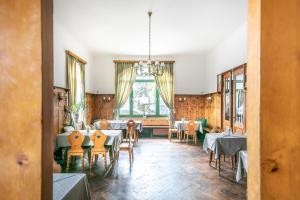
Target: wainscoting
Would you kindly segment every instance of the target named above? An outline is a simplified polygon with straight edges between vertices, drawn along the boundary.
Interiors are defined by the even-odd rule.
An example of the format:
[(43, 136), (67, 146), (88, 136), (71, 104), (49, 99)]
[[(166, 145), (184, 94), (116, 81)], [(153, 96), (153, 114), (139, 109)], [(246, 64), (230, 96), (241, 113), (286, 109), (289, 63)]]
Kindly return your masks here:
[[(194, 119), (198, 118), (205, 117), (208, 121), (209, 126), (214, 127), (212, 126), (217, 126), (221, 127), (221, 94), (217, 93), (211, 93), (213, 94), (201, 95), (175, 95), (175, 111), (176, 109), (175, 118), (177, 120), (181, 120), (182, 116), (186, 119)], [(87, 115), (87, 123), (91, 124), (94, 119), (102, 119), (104, 118), (109, 119), (113, 119), (114, 113), (113, 114), (114, 103), (115, 103), (113, 94), (94, 94), (86, 93), (87, 101), (87, 106), (88, 110)], [(211, 97), (210, 102), (206, 97)], [(110, 97), (110, 101), (106, 100)]]

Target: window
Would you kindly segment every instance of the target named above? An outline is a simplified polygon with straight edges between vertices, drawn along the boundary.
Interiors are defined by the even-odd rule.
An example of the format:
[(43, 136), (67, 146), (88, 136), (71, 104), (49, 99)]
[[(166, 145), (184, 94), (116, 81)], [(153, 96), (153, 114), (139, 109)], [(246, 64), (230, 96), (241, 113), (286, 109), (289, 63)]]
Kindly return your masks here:
[(161, 98), (155, 82), (154, 77), (147, 76), (149, 77), (136, 77), (136, 80), (133, 86), (133, 89), (127, 101), (124, 105), (120, 110), (120, 116), (127, 117), (137, 117), (148, 116), (157, 117), (168, 116), (169, 110)]
[[(83, 87), (84, 89), (82, 77), (81, 75), (82, 71), (81, 73), (82, 67), (81, 69), (81, 64), (80, 62), (76, 62), (76, 91), (75, 102), (76, 104), (81, 103), (83, 103), (84, 99), (83, 99), (85, 95), (84, 94)], [(85, 113), (84, 107), (81, 107), (79, 113), (79, 118), (78, 118), (80, 122), (84, 121), (84, 111)]]

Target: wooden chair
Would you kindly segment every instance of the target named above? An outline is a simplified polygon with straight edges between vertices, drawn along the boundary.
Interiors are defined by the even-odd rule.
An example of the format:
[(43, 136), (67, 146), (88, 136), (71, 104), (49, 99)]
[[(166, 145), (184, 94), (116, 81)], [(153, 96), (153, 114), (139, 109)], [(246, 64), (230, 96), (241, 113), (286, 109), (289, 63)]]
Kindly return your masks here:
[[(133, 147), (132, 139), (135, 131), (135, 124), (133, 120), (129, 122), (128, 122), (127, 126), (128, 126), (126, 134), (128, 134), (128, 141), (130, 142), (122, 143), (120, 146), (120, 151), (127, 151), (129, 155), (129, 161), (131, 166), (132, 163), (134, 158)], [(119, 157), (119, 151), (118, 153), (118, 159)]]
[(129, 134), (131, 131), (132, 135), (132, 138), (134, 142), (138, 142), (138, 136), (135, 126), (136, 128), (136, 125), (134, 121), (135, 120), (129, 119), (131, 120), (128, 120), (127, 124), (126, 137), (125, 135), (126, 141), (129, 139)]
[[(98, 130), (94, 132), (90, 138), (94, 145), (90, 152), (90, 163), (89, 161), (90, 167), (90, 173), (91, 171), (91, 170), (94, 158), (95, 156), (98, 160), (98, 156), (99, 154), (103, 156), (105, 164), (105, 169), (107, 169), (107, 158), (106, 156), (108, 151), (107, 150), (104, 145), (107, 138), (107, 135), (106, 135), (102, 132)], [(97, 160), (96, 161), (97, 163)]]
[(67, 155), (67, 166), (66, 170), (68, 173), (70, 162), (71, 157), (74, 156), (74, 157), (79, 156), (82, 160), (82, 172), (84, 172), (84, 158), (85, 152), (82, 147), (81, 147), (84, 140), (84, 135), (78, 131), (74, 131), (67, 137), (69, 144), (70, 142), (71, 148), (68, 150)]
[(102, 119), (100, 122), (100, 129), (103, 130), (108, 130), (109, 128), (109, 124), (107, 120), (106, 119)]
[(185, 129), (184, 134), (184, 138), (185, 136), (186, 143), (188, 143), (189, 136), (192, 136), (192, 138), (195, 144), (197, 143), (197, 138), (196, 129), (195, 131), (196, 126), (195, 122), (192, 120), (188, 122)]
[(169, 121), (169, 128), (168, 137), (171, 143), (172, 135), (175, 134), (176, 134), (176, 138), (179, 139), (180, 139), (180, 133), (177, 128), (175, 128), (173, 124), (172, 125), (171, 121)]

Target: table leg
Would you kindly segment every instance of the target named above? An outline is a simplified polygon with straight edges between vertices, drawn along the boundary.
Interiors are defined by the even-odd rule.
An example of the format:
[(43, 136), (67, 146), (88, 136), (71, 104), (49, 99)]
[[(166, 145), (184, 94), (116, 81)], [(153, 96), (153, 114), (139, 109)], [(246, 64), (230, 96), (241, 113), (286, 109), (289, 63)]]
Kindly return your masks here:
[(218, 165), (219, 174), (220, 176), (221, 166), (221, 156), (219, 154), (218, 159), (219, 165), (218, 163), (219, 167)]

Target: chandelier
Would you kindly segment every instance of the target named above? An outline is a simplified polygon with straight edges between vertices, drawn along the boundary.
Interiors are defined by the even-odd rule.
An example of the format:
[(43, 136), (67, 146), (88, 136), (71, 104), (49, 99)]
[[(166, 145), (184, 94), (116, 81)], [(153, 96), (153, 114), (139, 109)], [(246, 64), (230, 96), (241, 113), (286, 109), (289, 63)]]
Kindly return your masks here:
[(135, 64), (136, 72), (137, 75), (140, 76), (146, 77), (147, 76), (162, 76), (165, 70), (165, 66), (164, 62), (156, 61), (151, 60), (151, 20), (152, 12), (150, 11), (148, 12), (149, 20), (149, 51), (148, 60), (144, 61), (142, 60)]

